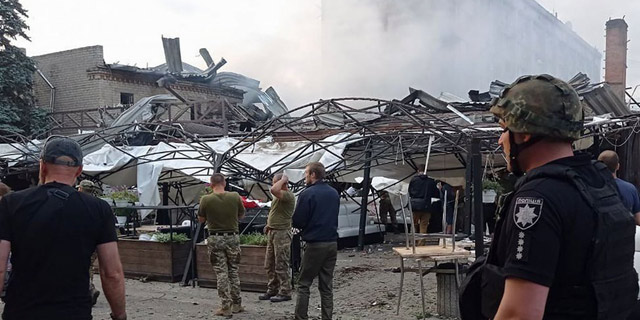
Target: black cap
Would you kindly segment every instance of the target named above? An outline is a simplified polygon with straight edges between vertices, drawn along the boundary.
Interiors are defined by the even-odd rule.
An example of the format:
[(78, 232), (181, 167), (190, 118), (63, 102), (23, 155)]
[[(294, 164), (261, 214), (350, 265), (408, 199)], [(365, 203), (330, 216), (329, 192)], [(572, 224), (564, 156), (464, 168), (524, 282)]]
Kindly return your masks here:
[[(80, 145), (75, 141), (69, 138), (63, 137), (52, 137), (47, 140), (41, 154), (41, 158), (44, 162), (53, 164), (69, 166), (70, 167), (78, 167), (82, 165), (83, 154)], [(59, 159), (59, 158), (64, 156), (69, 157), (73, 161), (67, 161)]]

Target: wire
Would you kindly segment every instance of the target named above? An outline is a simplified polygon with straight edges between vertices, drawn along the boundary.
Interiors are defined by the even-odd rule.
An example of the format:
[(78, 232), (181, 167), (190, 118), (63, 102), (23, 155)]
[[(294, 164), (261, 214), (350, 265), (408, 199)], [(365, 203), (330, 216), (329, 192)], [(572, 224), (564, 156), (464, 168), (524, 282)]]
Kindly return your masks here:
[(603, 135), (604, 140), (605, 140), (614, 147), (617, 148), (624, 146), (631, 138), (634, 134), (640, 133), (640, 129), (639, 127), (640, 123), (640, 119), (637, 119), (632, 128), (631, 127), (631, 131), (629, 134), (621, 144), (617, 144), (609, 139), (606, 135), (607, 134)]

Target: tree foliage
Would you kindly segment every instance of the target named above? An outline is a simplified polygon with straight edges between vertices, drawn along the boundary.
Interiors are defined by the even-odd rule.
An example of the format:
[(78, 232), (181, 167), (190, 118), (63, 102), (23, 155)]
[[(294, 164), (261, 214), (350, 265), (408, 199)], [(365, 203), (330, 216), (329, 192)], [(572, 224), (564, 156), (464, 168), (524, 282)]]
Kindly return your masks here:
[(36, 69), (33, 61), (19, 48), (10, 43), (18, 38), (30, 40), (26, 33), (28, 27), (24, 19), (28, 17), (27, 13), (18, 0), (0, 0), (0, 129), (35, 136), (40, 136), (48, 129), (46, 111), (36, 107), (33, 95), (33, 75)]

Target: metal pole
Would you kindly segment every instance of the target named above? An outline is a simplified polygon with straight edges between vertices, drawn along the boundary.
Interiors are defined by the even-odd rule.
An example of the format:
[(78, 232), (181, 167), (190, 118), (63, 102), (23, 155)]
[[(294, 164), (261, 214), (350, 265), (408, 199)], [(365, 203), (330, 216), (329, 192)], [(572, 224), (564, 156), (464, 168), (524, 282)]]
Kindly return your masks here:
[(422, 261), (420, 257), (417, 261), (418, 262), (418, 266), (420, 281), (420, 291), (422, 306), (422, 314), (420, 318), (421, 319), (425, 319), (426, 315), (425, 316), (426, 311), (424, 295), (424, 282), (423, 278), (424, 276), (422, 270)]
[(400, 194), (400, 199), (402, 211), (402, 216), (403, 218), (406, 242), (406, 248), (408, 251), (409, 247), (409, 234), (410, 234), (406, 218), (404, 201), (403, 200), (403, 196), (405, 195)]
[(364, 242), (365, 232), (367, 217), (367, 212), (368, 196), (370, 188), (370, 182), (371, 152), (368, 148), (365, 154), (365, 160), (364, 176), (362, 192), (360, 219), (359, 228), (358, 247), (360, 251), (364, 250)]
[(415, 230), (415, 223), (413, 217), (413, 211), (411, 205), (411, 201), (408, 202), (411, 222), (411, 235), (412, 239), (411, 243), (412, 247), (412, 253), (415, 254), (416, 252)]
[(400, 284), (398, 296), (398, 302), (397, 306), (396, 315), (399, 315), (400, 305), (401, 305), (402, 293), (404, 281), (404, 276), (405, 272), (404, 265), (404, 259), (401, 255), (400, 259), (401, 261), (401, 267), (400, 265), (401, 273)]
[(432, 144), (434, 140), (434, 136), (432, 134), (429, 139), (427, 153), (425, 161), (425, 168), (423, 174), (426, 175), (428, 167), (429, 160), (432, 147)]
[(470, 235), (471, 233), (472, 206), (471, 204), (472, 196), (471, 192), (472, 186), (472, 177), (471, 173), (472, 165), (471, 156), (470, 145), (469, 145), (466, 164), (465, 175), (464, 203), (464, 224), (463, 229), (466, 234)]
[[(447, 205), (447, 190), (445, 190), (444, 193), (444, 199), (442, 200), (443, 210), (442, 227), (443, 225), (443, 235), (446, 234), (446, 225)], [(446, 237), (443, 236), (442, 241), (442, 247), (445, 248), (446, 248)]]
[(480, 150), (480, 139), (472, 139), (471, 147), (472, 167), (473, 200), (473, 206), (472, 204), (475, 230), (475, 247), (476, 257), (482, 256), (484, 253), (484, 227), (482, 211), (482, 167), (481, 162), (482, 160)]
[(458, 204), (460, 191), (458, 190), (457, 189), (456, 193), (454, 206), (452, 230), (452, 252), (456, 251), (455, 250), (456, 244), (456, 228), (458, 209)]

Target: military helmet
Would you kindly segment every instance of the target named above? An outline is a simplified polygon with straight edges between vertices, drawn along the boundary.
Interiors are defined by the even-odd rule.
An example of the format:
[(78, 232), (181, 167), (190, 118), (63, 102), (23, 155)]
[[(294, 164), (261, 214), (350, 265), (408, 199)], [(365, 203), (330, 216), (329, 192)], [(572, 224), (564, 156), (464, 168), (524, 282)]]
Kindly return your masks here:
[(583, 127), (584, 114), (582, 105), (579, 97), (575, 90), (567, 83), (550, 75), (544, 74), (543, 75), (523, 76), (505, 88), (499, 98), (494, 99), (490, 111), (505, 122), (507, 129), (513, 132), (531, 134), (570, 140), (575, 140), (579, 138)]
[(82, 187), (83, 191), (86, 193), (91, 194), (95, 196), (100, 196), (102, 195), (102, 191), (100, 187), (96, 184), (93, 182), (89, 180), (83, 180), (76, 186), (78, 187)]

